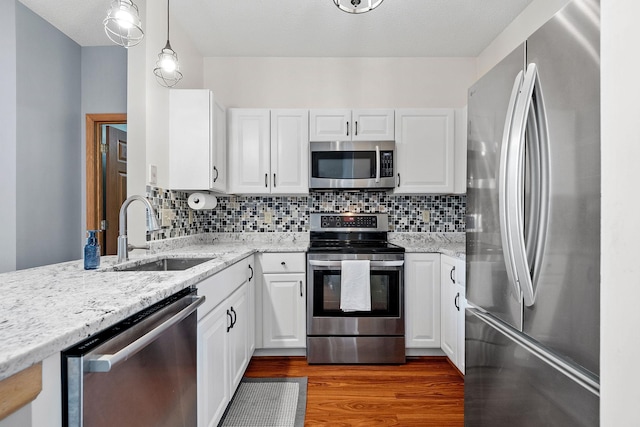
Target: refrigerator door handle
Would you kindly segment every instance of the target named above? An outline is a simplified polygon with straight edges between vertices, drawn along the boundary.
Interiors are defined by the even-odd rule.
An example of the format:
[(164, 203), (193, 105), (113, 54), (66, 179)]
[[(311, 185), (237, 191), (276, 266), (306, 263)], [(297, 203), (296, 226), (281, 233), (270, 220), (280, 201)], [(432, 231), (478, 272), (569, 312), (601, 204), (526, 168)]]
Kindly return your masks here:
[[(510, 138), (507, 165), (507, 180), (505, 184), (507, 204), (507, 226), (515, 269), (515, 278), (521, 290), (525, 305), (530, 306), (535, 304), (536, 287), (546, 235), (549, 200), (549, 182), (548, 135), (545, 111), (536, 64), (530, 64), (525, 75), (520, 96), (515, 109), (513, 124), (514, 128)], [(530, 191), (531, 195), (525, 231), (524, 197), (525, 179), (525, 136), (528, 136), (530, 167)]]
[(513, 150), (511, 146), (514, 115), (515, 110), (523, 80), (523, 71), (520, 71), (515, 78), (508, 106), (501, 146), (498, 182), (499, 216), (500, 233), (502, 242), (502, 247), (508, 279), (512, 286), (516, 299), (520, 300), (522, 293), (517, 278), (512, 245), (513, 240), (509, 233), (513, 230), (510, 226), (511, 218), (509, 214), (509, 194), (508, 190), (509, 172), (510, 168), (509, 162), (510, 154)]

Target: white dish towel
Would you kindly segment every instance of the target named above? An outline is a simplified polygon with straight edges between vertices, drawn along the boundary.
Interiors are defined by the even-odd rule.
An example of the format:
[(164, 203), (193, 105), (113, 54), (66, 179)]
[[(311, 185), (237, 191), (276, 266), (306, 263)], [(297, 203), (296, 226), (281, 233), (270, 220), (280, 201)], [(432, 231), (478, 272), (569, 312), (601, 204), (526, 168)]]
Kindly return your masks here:
[(371, 311), (370, 267), (370, 260), (343, 260), (341, 263), (341, 285), (340, 308), (343, 312), (362, 311)]

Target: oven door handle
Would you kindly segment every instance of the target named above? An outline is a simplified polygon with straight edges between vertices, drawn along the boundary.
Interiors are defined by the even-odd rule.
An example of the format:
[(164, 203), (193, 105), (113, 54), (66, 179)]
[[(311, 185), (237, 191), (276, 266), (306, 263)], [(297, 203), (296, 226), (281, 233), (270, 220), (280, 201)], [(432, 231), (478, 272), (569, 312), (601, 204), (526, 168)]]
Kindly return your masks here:
[(381, 170), (381, 160), (380, 147), (376, 145), (376, 173), (375, 182), (378, 183), (380, 182), (380, 177), (381, 173), (380, 168)]
[[(404, 260), (396, 260), (392, 261), (370, 261), (370, 267), (400, 267), (404, 265)], [(341, 261), (329, 261), (309, 260), (309, 265), (317, 267), (341, 267)]]
[(149, 332), (130, 344), (113, 354), (97, 355), (92, 358), (85, 361), (85, 372), (108, 372), (117, 364), (126, 360), (156, 340), (161, 334), (172, 326), (183, 320), (196, 310), (198, 306), (204, 302), (205, 296), (194, 296), (191, 303), (173, 316)]

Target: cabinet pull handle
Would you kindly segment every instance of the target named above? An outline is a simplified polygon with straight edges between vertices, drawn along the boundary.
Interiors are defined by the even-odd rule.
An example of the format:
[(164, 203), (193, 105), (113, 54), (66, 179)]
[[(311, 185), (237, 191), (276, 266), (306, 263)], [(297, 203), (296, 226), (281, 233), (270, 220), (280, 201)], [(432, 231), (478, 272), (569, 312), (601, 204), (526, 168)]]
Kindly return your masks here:
[(283, 260), (281, 263), (282, 266), (285, 266), (286, 264), (285, 260), (284, 262)]
[(269, 187), (268, 186), (268, 174), (265, 174), (265, 188)]
[(213, 168), (213, 169), (215, 172), (215, 176), (213, 180), (214, 184), (216, 182), (219, 176), (219, 173), (215, 165)]
[(276, 175), (274, 172), (273, 177), (273, 186), (275, 189), (276, 185)]
[(235, 325), (237, 321), (237, 314), (234, 309), (235, 308), (231, 307), (231, 311), (233, 315), (233, 319), (232, 322), (231, 327), (232, 329)]
[(231, 315), (230, 311), (227, 308), (227, 315), (230, 321), (227, 324), (226, 332), (228, 333), (233, 326), (233, 318)]
[(300, 283), (300, 296), (303, 297), (303, 285), (302, 280), (298, 283)]
[(346, 128), (347, 132), (346, 133), (347, 136), (349, 136), (349, 123), (347, 120)]
[(454, 300), (454, 304), (458, 312), (459, 311), (460, 311), (459, 301), (460, 293), (458, 292)]
[(397, 187), (400, 187), (401, 180), (400, 175), (398, 172), (397, 177)]
[(450, 278), (452, 282), (453, 283), (455, 284), (456, 282), (454, 276), (455, 271), (456, 267), (455, 266), (451, 269), (450, 274)]
[(251, 281), (253, 279), (254, 275), (254, 271), (251, 265), (248, 265), (249, 270), (250, 268), (251, 274), (248, 280)]
[(358, 133), (358, 123), (359, 122), (355, 121), (355, 134), (357, 137)]

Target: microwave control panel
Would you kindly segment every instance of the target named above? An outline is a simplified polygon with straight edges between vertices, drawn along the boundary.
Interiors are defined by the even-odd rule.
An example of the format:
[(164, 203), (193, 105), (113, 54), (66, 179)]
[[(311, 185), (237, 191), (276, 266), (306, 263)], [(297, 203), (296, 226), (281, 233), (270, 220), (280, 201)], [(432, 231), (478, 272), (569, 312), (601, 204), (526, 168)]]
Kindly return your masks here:
[(380, 177), (394, 177), (393, 164), (393, 151), (380, 151), (380, 163), (381, 161), (380, 170)]

